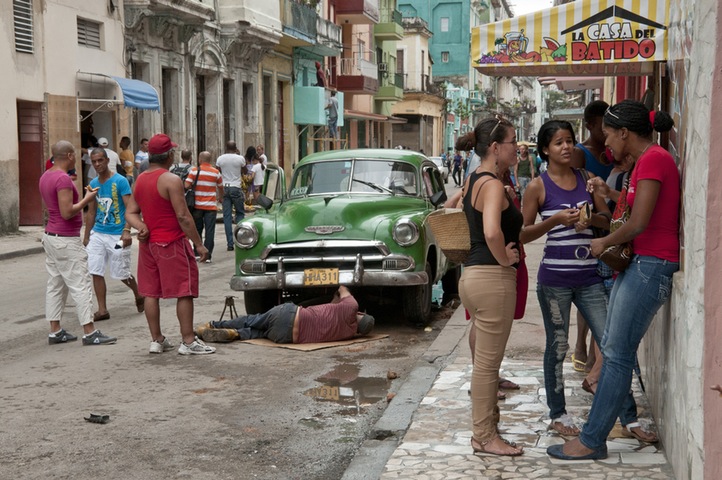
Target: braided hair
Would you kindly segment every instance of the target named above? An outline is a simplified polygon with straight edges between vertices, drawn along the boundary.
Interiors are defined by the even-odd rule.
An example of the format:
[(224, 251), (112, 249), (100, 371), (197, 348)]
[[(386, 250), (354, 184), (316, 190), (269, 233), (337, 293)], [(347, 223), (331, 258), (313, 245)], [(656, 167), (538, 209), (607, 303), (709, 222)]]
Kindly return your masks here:
[(670, 130), (674, 125), (674, 121), (668, 113), (661, 111), (650, 111), (643, 103), (636, 101), (627, 99), (608, 108), (604, 115), (604, 124), (612, 128), (617, 129), (625, 128), (645, 138), (651, 136), (653, 130), (659, 132), (665, 132)]

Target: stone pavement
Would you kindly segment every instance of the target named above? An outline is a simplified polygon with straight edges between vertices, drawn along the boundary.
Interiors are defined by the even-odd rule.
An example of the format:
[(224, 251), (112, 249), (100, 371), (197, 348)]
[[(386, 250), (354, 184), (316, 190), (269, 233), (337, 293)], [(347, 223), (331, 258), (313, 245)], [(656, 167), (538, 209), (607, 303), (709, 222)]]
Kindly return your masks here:
[[(443, 368), (417, 409), (407, 432), (387, 462), (380, 478), (426, 480), (445, 479), (608, 479), (674, 479), (673, 472), (665, 457), (661, 444), (654, 446), (623, 437), (618, 422), (608, 440), (609, 458), (605, 460), (564, 462), (546, 456), (546, 446), (565, 441), (558, 433), (549, 430), (541, 361), (507, 360), (502, 365), (502, 375), (520, 385), (520, 390), (506, 390), (507, 398), (499, 402), (501, 413), (500, 431), (504, 438), (524, 446), (525, 454), (519, 457), (503, 457), (491, 455), (474, 455), (470, 446), (471, 429), (471, 406), (469, 393), (472, 368), (467, 339), (465, 335), (456, 348), (456, 358)], [(566, 395), (568, 409), (581, 428), (591, 406), (592, 396), (580, 387), (584, 374), (575, 372), (569, 360), (565, 365)], [(635, 377), (633, 386), (641, 423), (651, 423), (646, 400)]]

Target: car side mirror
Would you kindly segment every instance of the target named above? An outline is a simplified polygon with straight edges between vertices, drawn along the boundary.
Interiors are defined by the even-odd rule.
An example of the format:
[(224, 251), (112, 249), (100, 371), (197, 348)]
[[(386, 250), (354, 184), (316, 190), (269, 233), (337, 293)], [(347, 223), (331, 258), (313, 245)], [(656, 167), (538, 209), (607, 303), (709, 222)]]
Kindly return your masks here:
[(432, 195), (430, 199), (431, 203), (436, 207), (443, 203), (447, 200), (447, 196), (445, 191), (444, 190), (440, 190)]
[(260, 206), (261, 206), (267, 213), (273, 204), (273, 200), (272, 200), (268, 197), (262, 194), (256, 199), (256, 203)]

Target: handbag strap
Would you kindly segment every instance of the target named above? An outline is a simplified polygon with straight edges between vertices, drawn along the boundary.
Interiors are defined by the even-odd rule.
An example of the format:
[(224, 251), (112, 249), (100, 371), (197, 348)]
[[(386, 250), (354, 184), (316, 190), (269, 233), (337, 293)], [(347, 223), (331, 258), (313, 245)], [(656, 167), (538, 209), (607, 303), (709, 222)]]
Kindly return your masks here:
[(200, 169), (200, 165), (199, 165), (196, 170), (196, 174), (191, 186), (189, 190), (192, 191), (194, 191), (200, 175), (201, 170)]

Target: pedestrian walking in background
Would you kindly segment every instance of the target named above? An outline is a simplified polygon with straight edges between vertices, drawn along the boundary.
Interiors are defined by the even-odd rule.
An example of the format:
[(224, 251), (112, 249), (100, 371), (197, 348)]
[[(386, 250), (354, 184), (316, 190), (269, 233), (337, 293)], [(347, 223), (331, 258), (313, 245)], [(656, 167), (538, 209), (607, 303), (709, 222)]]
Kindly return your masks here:
[(256, 148), (257, 154), (260, 160), (264, 170), (267, 166), (268, 162), (268, 158), (265, 154), (265, 149), (263, 145), (258, 145)]
[(112, 173), (116, 173), (120, 172), (122, 174), (124, 171), (118, 153), (113, 150), (109, 148), (109, 142), (107, 138), (103, 137), (98, 139), (98, 145), (100, 148), (104, 148), (109, 159), (109, 168)]
[(242, 188), (242, 182), (243, 168), (246, 164), (246, 159), (237, 153), (238, 149), (235, 141), (228, 141), (226, 145), (226, 152), (217, 158), (216, 165), (222, 176), (223, 193), (222, 200), (223, 219), (228, 251), (233, 251), (234, 247), (233, 236), (233, 226), (242, 220), (245, 216), (244, 195)]
[(460, 187), (462, 183), (462, 157), (460, 151), (456, 149), (453, 159), (453, 164), (452, 177), (455, 183), (455, 186)]
[(223, 188), (221, 175), (219, 171), (211, 165), (212, 158), (210, 152), (204, 151), (199, 154), (199, 168), (192, 168), (185, 181), (184, 188), (189, 189), (195, 183), (194, 193), (195, 203), (192, 213), (196, 228), (200, 237), (205, 233), (204, 245), (209, 252), (204, 263), (211, 263), (214, 246), (215, 227), (217, 215), (217, 205), (219, 196), (223, 197)]
[(90, 188), (97, 189), (96, 197), (88, 205), (84, 238), (83, 242), (88, 253), (88, 268), (93, 280), (93, 285), (99, 309), (93, 314), (93, 321), (107, 320), (111, 317), (107, 307), (105, 272), (109, 265), (111, 277), (120, 281), (131, 289), (138, 313), (144, 310), (144, 299), (138, 292), (138, 287), (135, 279), (131, 273), (131, 249), (132, 239), (130, 226), (126, 226), (125, 213), (131, 194), (130, 184), (125, 176), (118, 173), (112, 174), (108, 166), (109, 160), (104, 149), (96, 148), (90, 152), (92, 164), (99, 176), (91, 181)]
[(190, 172), (193, 165), (192, 162), (192, 150), (182, 150), (180, 157), (180, 163), (174, 163), (169, 170), (171, 174), (172, 173), (180, 177), (184, 183)]
[(131, 186), (134, 180), (135, 157), (133, 153), (130, 149), (130, 138), (126, 136), (122, 136), (120, 143), (120, 148), (119, 159), (122, 166), (122, 171), (118, 171), (118, 173), (122, 173), (126, 178)]
[[(607, 457), (606, 440), (615, 423), (617, 414), (629, 395), (638, 346), (657, 312), (670, 296), (672, 287), (672, 276), (679, 268), (679, 215), (681, 191), (679, 171), (672, 155), (653, 141), (653, 131), (668, 132), (675, 123), (666, 112), (650, 111), (641, 102), (626, 100), (609, 108), (604, 115), (605, 144), (619, 162), (630, 154), (635, 162), (628, 187), (620, 195), (631, 209), (631, 215), (623, 225), (605, 237), (594, 239), (591, 244), (592, 255), (598, 256), (610, 246), (630, 241), (634, 254), (628, 268), (619, 274), (615, 281), (609, 301), (609, 309), (601, 348), (604, 360), (601, 374), (587, 422), (579, 438), (561, 445), (555, 445), (547, 449), (548, 455), (565, 460), (600, 459)], [(625, 206), (618, 204), (617, 210)]]
[(136, 177), (148, 168), (148, 138), (142, 138), (139, 145), (139, 149), (135, 155), (135, 173)]
[[(595, 338), (601, 340), (607, 312), (607, 298), (603, 280), (597, 273), (597, 260), (591, 255), (590, 244), (594, 236), (591, 226), (608, 228), (610, 213), (603, 199), (591, 196), (587, 190), (585, 178), (581, 171), (571, 167), (572, 152), (576, 142), (572, 125), (568, 122), (552, 120), (542, 125), (537, 136), (539, 154), (548, 164), (548, 170), (530, 183), (523, 203), (524, 227), (521, 237), (523, 243), (528, 243), (546, 235), (544, 255), (538, 270), (537, 294), (544, 322), (546, 341), (544, 357), (544, 378), (551, 428), (562, 435), (578, 435), (579, 431), (572, 416), (567, 413), (564, 386), (563, 365), (569, 347), (568, 338), (571, 309), (573, 303), (587, 320)], [(600, 214), (592, 215), (591, 223), (580, 223), (580, 210), (585, 203), (594, 205)], [(626, 410), (620, 414), (624, 423), (636, 420), (636, 406), (630, 394)], [(538, 214), (543, 221), (535, 224)]]
[(176, 312), (180, 327), (182, 341), (177, 353), (184, 355), (210, 354), (215, 352), (215, 348), (206, 345), (195, 337), (193, 330), (194, 307), (193, 300), (199, 296), (199, 280), (197, 263), (188, 239), (192, 242), (202, 262), (208, 257), (208, 251), (202, 243), (185, 200), (183, 184), (178, 176), (170, 173), (167, 169), (173, 164), (175, 143), (165, 134), (156, 134), (149, 142), (149, 168), (137, 178), (134, 193), (126, 211), (126, 218), (129, 224), (138, 230), (139, 249), (138, 268), (138, 283), (140, 294), (145, 297), (145, 313), (151, 336), (150, 353), (159, 354), (174, 348), (173, 343), (162, 333), (160, 323), (160, 298), (176, 298)]
[(83, 198), (79, 200), (79, 194), (67, 172), (76, 164), (75, 149), (71, 143), (66, 141), (58, 141), (52, 148), (54, 163), (39, 179), (39, 190), (48, 212), (48, 219), (42, 241), (46, 256), (46, 269), (49, 276), (46, 292), (46, 317), (50, 325), (49, 344), (58, 344), (77, 340), (77, 337), (60, 327), (68, 292), (74, 301), (79, 322), (82, 326), (84, 333), (82, 340), (83, 345), (114, 344), (118, 339), (105, 335), (95, 328), (92, 311), (93, 305), (90, 275), (88, 271), (88, 256), (79, 235), (83, 220), (82, 209), (96, 198), (96, 191), (88, 190)]
[(518, 244), (522, 221), (521, 215), (496, 175), (497, 168), (509, 168), (516, 163), (516, 136), (513, 124), (498, 116), (482, 120), (469, 135), (476, 154), (480, 157), (480, 167), (464, 183), (463, 208), (469, 224), (471, 247), (459, 284), (459, 291), (462, 302), (472, 315), (475, 329), (474, 361), (471, 386), (473, 433), (471, 444), (474, 452), (513, 456), (521, 455), (524, 449), (504, 440), (498, 433), (499, 412), (497, 405), (497, 395), (499, 383), (499, 371), (513, 320), (516, 298), (516, 266), (519, 260)]
[(520, 198), (523, 202), (524, 193), (529, 183), (534, 179), (535, 175), (534, 156), (530, 154), (528, 146), (523, 144), (519, 146), (519, 158), (517, 164), (514, 168), (514, 176), (519, 193)]
[(256, 155), (253, 161), (253, 166), (252, 170), (253, 174), (253, 200), (257, 199), (261, 192), (264, 182), (264, 171), (262, 162), (260, 158)]

